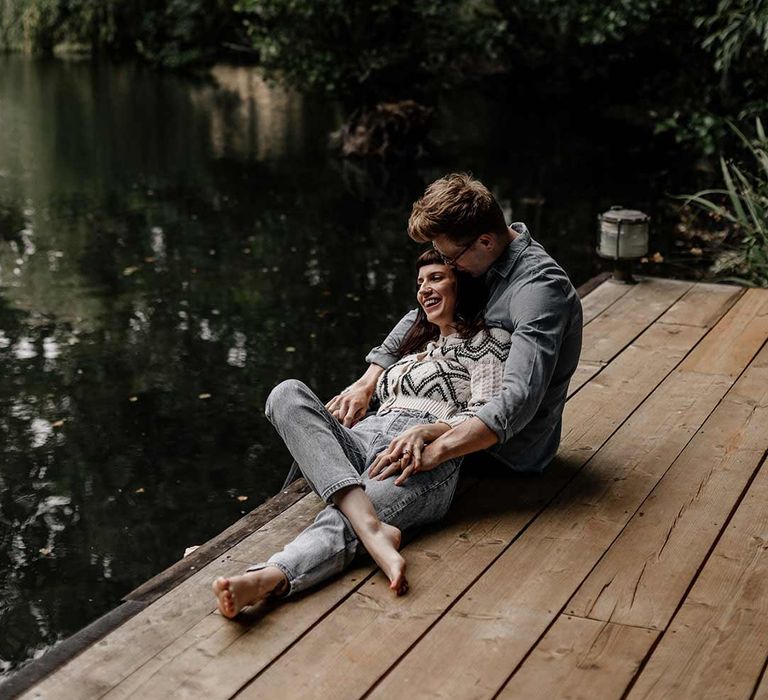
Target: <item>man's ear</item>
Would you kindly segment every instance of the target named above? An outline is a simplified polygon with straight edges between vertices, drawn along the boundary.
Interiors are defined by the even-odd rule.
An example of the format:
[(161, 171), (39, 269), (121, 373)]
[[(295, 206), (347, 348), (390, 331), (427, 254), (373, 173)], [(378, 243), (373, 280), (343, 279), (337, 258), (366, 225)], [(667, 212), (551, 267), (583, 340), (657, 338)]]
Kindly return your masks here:
[(496, 246), (496, 241), (494, 237), (490, 234), (484, 233), (479, 236), (477, 240), (478, 240), (479, 244), (487, 250), (490, 251), (494, 250)]

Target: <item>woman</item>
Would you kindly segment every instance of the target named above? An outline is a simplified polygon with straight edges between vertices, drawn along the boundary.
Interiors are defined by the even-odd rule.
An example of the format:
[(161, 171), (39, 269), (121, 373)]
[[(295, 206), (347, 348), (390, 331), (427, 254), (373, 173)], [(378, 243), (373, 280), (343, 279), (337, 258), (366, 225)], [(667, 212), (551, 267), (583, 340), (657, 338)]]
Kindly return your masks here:
[(504, 361), (509, 351), (509, 333), (499, 328), (487, 329), (481, 316), (484, 303), (482, 282), (455, 271), (430, 249), (417, 258), (419, 316), (397, 351), (401, 359), (381, 374), (375, 392), (381, 406), (351, 428), (344, 427), (303, 383), (291, 379), (278, 385), (267, 399), (266, 414), (282, 437), (312, 489), (328, 504), (306, 530), (268, 561), (249, 568), (244, 575), (217, 579), (212, 586), (222, 615), (233, 618), (244, 606), (254, 604), (269, 596), (286, 596), (299, 592), (347, 568), (362, 545), (390, 580), (390, 587), (398, 596), (407, 592), (406, 564), (399, 552), (401, 531), (443, 518), (449, 507), (457, 484), (461, 458), (452, 459), (428, 471), (418, 471), (422, 448), (462, 421), (472, 417), (480, 406), (501, 390)]

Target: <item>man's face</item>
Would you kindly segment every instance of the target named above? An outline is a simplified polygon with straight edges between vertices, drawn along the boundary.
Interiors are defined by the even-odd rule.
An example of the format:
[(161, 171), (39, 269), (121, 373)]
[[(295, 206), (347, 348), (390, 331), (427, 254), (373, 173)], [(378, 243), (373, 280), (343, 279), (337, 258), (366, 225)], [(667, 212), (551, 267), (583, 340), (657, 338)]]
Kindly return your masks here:
[(443, 235), (436, 236), (432, 242), (434, 249), (444, 257), (447, 263), (456, 269), (475, 277), (485, 274), (493, 262), (493, 257), (489, 253), (486, 239), (488, 235), (484, 234), (468, 243), (462, 244), (456, 244)]

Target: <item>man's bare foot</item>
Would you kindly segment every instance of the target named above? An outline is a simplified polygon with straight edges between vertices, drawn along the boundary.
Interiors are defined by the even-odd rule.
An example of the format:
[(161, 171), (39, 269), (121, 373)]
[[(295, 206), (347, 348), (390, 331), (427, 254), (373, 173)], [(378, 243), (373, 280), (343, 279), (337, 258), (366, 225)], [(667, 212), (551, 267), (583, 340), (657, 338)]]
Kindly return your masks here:
[(212, 585), (213, 591), (217, 598), (219, 610), (224, 617), (234, 618), (244, 607), (258, 603), (274, 593), (280, 593), (287, 589), (288, 582), (284, 574), (278, 567), (268, 566), (263, 569), (232, 577), (218, 577)]
[(401, 542), (401, 532), (397, 527), (378, 521), (363, 529), (357, 533), (366, 550), (390, 580), (390, 587), (398, 596), (403, 595), (408, 591), (408, 583), (405, 575), (406, 563), (404, 559), (398, 552)]

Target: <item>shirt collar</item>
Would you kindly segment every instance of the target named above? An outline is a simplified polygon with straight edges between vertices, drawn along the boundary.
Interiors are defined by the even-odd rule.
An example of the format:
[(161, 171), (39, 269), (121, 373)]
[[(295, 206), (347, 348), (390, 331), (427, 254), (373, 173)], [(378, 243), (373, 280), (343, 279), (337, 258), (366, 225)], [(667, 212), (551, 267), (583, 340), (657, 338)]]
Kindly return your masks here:
[(516, 238), (508, 244), (507, 248), (489, 269), (486, 275), (488, 279), (492, 272), (502, 277), (508, 277), (510, 273), (523, 251), (527, 248), (531, 241), (531, 237), (526, 225), (521, 222), (515, 222), (509, 226), (518, 234)]

